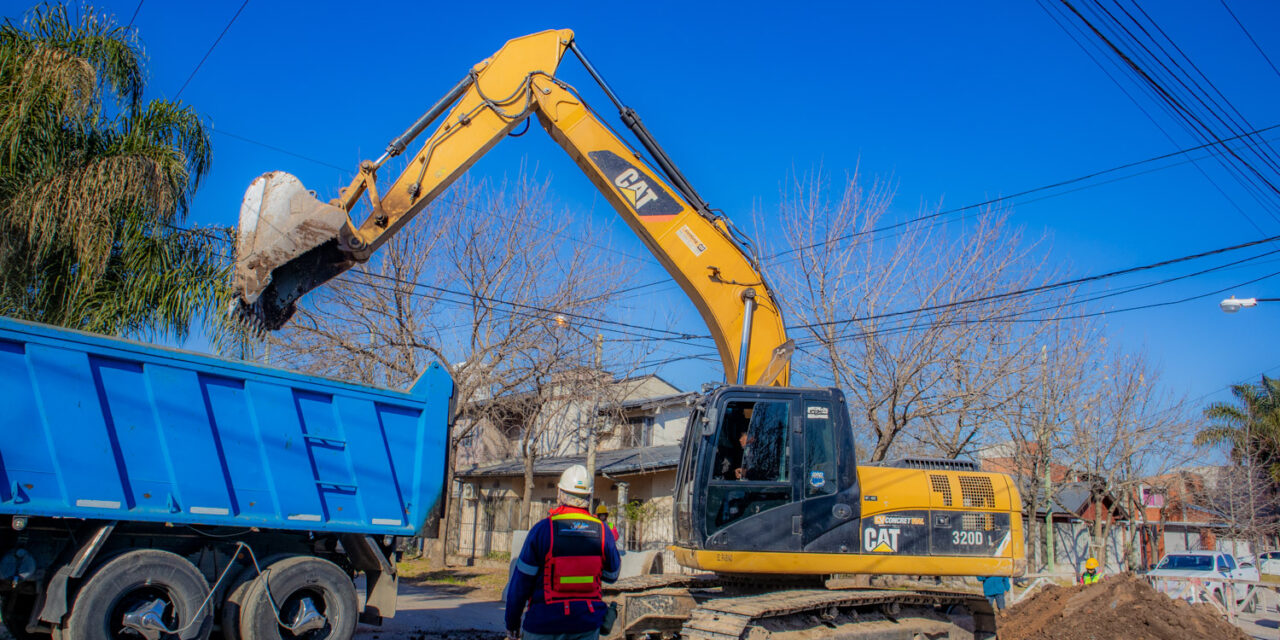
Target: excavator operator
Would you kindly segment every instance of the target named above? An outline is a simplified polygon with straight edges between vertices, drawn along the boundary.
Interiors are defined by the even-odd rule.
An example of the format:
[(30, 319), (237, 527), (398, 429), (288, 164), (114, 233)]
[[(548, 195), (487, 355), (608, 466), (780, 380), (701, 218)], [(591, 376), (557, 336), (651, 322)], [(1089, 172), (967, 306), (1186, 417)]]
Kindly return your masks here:
[(746, 449), (750, 442), (749, 434), (745, 427), (732, 441), (721, 446), (718, 453), (719, 463), (717, 471), (717, 477), (726, 480), (739, 480), (745, 478), (745, 469), (743, 465)]

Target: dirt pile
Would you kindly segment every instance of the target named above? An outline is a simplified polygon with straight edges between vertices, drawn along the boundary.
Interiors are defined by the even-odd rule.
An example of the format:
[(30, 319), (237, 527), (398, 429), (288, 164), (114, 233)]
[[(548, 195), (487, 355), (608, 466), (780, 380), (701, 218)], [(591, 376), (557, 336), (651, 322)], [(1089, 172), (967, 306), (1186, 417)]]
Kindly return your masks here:
[(1248, 636), (1226, 621), (1212, 606), (1201, 604), (1192, 605), (1180, 600), (1174, 600), (1154, 590), (1143, 580), (1130, 574), (1107, 577), (1096, 585), (1071, 587), (1048, 586), (1013, 606), (998, 619), (999, 640), (1098, 640), (1110, 638), (1123, 638), (1135, 640), (1249, 640)]

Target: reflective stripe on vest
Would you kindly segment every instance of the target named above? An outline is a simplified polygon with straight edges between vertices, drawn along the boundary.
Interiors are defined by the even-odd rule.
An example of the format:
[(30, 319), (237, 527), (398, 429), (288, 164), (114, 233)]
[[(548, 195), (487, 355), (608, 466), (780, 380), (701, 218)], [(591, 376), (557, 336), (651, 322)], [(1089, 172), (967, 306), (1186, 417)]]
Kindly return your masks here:
[(586, 513), (562, 512), (558, 509), (550, 513), (550, 546), (544, 564), (544, 599), (546, 603), (563, 602), (568, 615), (568, 603), (572, 601), (586, 601), (591, 608), (590, 602), (601, 599), (601, 578), (605, 548), (604, 523)]

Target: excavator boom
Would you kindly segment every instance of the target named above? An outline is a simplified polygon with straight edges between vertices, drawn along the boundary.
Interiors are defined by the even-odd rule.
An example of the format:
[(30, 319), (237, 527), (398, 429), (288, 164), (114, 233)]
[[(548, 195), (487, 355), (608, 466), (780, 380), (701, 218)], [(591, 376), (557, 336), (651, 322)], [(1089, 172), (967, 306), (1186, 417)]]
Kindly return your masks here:
[[(689, 296), (708, 325), (724, 365), (726, 382), (787, 386), (792, 343), (787, 338), (781, 312), (747, 241), (736, 235), (730, 222), (710, 211), (630, 108), (626, 108), (588, 63), (588, 71), (597, 78), (659, 168), (654, 170), (641, 154), (624, 143), (591, 111), (574, 89), (554, 76), (565, 51), (572, 50), (586, 63), (569, 30), (551, 30), (511, 40), (492, 57), (476, 65), (459, 84), (390, 145), (383, 157), (362, 163), (354, 180), (327, 204), (315, 198), (295, 177), (279, 171), (262, 175), (248, 188), (242, 207), (236, 273), (239, 312), (265, 330), (283, 326), (302, 295), (370, 256), (514, 128), (533, 116), (566, 151)], [(388, 159), (402, 152), (437, 119), (441, 121), (403, 171), (383, 193), (379, 188), (378, 171)], [(369, 213), (361, 222), (351, 218), (350, 212), (367, 196)]]

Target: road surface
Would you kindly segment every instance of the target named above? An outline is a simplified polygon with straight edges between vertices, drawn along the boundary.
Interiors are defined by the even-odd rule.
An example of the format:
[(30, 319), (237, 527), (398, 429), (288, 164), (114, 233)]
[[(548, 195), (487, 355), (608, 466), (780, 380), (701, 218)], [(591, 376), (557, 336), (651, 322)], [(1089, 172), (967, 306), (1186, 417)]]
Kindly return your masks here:
[[(395, 618), (385, 620), (381, 627), (359, 625), (356, 638), (360, 640), (433, 640), (438, 637), (465, 639), (503, 638), (504, 624), (503, 605), (499, 602), (479, 600), (449, 593), (443, 589), (410, 585), (402, 582), (399, 586), (398, 609)], [(362, 586), (357, 592), (363, 594)]]

